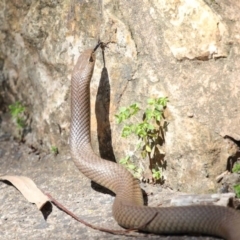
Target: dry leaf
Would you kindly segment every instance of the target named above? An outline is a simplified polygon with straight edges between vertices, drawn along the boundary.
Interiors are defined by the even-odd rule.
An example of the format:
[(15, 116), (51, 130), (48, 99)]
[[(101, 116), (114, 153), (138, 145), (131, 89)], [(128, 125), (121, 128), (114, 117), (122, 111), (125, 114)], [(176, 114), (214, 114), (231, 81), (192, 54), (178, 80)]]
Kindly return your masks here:
[(6, 181), (5, 180), (10, 182), (18, 189), (29, 202), (34, 203), (36, 204), (39, 210), (49, 201), (50, 201), (48, 197), (42, 192), (30, 178), (23, 176), (10, 176), (4, 175), (6, 176), (0, 176), (0, 180), (2, 181)]

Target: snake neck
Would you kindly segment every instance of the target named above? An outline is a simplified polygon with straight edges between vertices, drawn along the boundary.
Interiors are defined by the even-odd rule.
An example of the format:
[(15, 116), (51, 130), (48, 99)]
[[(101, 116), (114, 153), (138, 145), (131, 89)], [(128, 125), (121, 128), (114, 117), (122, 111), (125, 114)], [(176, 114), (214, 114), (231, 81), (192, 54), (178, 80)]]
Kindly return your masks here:
[(73, 75), (71, 94), (72, 94), (71, 103), (71, 119), (70, 142), (70, 146), (74, 149), (81, 148), (85, 145), (89, 145), (91, 140), (90, 137), (90, 100), (89, 95), (90, 97), (89, 83), (86, 83), (84, 80), (74, 79), (75, 77)]

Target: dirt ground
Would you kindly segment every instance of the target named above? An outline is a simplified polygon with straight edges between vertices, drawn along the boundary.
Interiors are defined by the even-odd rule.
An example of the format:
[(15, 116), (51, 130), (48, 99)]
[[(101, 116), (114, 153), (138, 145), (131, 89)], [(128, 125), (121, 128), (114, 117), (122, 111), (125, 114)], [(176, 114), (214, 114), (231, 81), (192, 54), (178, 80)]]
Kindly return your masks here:
[[(36, 153), (27, 146), (16, 142), (9, 136), (3, 134), (0, 138), (0, 174), (22, 175), (31, 178), (42, 191), (49, 193), (78, 216), (92, 224), (112, 229), (120, 229), (111, 214), (111, 207), (115, 197), (93, 186), (90, 180), (83, 176), (76, 168), (71, 160), (70, 153), (65, 156), (42, 153)], [(57, 208), (53, 205), (52, 210), (46, 220), (41, 211), (38, 211), (36, 206), (28, 202), (15, 187), (4, 182), (0, 182), (0, 239), (8, 240), (37, 239), (160, 239), (164, 240), (171, 239), (178, 240), (176, 239), (184, 240), (217, 239), (208, 237), (170, 236), (143, 236), (133, 237), (119, 236), (94, 230), (78, 222)], [(163, 190), (160, 186), (142, 185), (146, 193), (152, 193), (148, 198), (149, 205), (156, 205), (164, 203)]]

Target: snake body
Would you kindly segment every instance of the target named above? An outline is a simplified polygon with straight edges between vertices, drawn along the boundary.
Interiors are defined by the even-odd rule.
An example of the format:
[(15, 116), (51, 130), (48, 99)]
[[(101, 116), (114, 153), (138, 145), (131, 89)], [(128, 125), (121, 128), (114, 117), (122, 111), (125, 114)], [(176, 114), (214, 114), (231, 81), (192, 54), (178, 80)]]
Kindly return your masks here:
[(156, 208), (144, 206), (141, 189), (138, 183), (129, 172), (127, 169), (116, 163), (104, 160), (94, 153), (91, 146), (90, 131), (90, 82), (93, 73), (95, 62), (95, 54), (93, 48), (85, 51), (80, 55), (72, 73), (71, 92), (71, 119), (70, 142), (71, 155), (75, 164), (80, 171), (87, 177), (112, 191), (116, 194), (112, 209), (113, 215), (118, 224), (124, 228), (137, 229), (142, 231), (160, 234), (181, 234), (185, 233), (196, 234), (202, 234), (219, 236), (229, 240), (240, 240), (240, 213), (234, 209), (218, 206), (208, 206), (204, 205), (196, 206)]

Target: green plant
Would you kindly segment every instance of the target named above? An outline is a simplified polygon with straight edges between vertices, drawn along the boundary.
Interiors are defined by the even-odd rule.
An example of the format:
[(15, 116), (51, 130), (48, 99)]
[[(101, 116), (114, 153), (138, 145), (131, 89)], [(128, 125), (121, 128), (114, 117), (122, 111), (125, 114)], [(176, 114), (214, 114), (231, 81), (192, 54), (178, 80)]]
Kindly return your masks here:
[(236, 194), (237, 198), (240, 198), (240, 184), (238, 184), (233, 187)]
[[(157, 163), (156, 165), (153, 160), (157, 157), (156, 156), (162, 153), (160, 147), (164, 142), (164, 133), (166, 129), (167, 123), (164, 117), (164, 110), (166, 107), (168, 100), (165, 96), (160, 98), (152, 98), (148, 99), (147, 103), (147, 107), (143, 114), (142, 121), (137, 122), (137, 119), (133, 119), (138, 123), (125, 124), (123, 127), (121, 136), (126, 138), (132, 134), (136, 135), (139, 140), (136, 144), (136, 150), (141, 150), (141, 154), (142, 158), (146, 158), (148, 155), (150, 162), (150, 168), (152, 172), (152, 175), (155, 180), (159, 180), (161, 177), (161, 173)], [(118, 124), (124, 122), (130, 118), (134, 116), (141, 110), (139, 104), (135, 103), (127, 107), (121, 107), (119, 113), (115, 115)], [(129, 156), (124, 160), (126, 161), (121, 161), (122, 164), (127, 165), (129, 161)], [(128, 161), (125, 160), (128, 159)]]
[(152, 171), (152, 175), (155, 180), (160, 180), (162, 176), (161, 177), (162, 173), (161, 175), (161, 171), (162, 170), (158, 169), (157, 170), (153, 168)]
[(58, 148), (55, 146), (51, 146), (51, 149), (50, 149), (53, 154), (56, 155), (58, 154)]
[[(233, 186), (234, 190), (236, 194), (237, 198), (240, 198), (240, 184), (237, 184)], [(232, 167), (232, 172), (235, 173), (236, 173), (240, 172), (240, 163), (236, 162), (234, 165), (233, 169)]]
[(10, 113), (13, 120), (16, 124), (19, 129), (23, 129), (25, 126), (25, 119), (24, 117), (25, 107), (18, 101), (10, 105), (9, 106)]
[(142, 169), (137, 167), (130, 159), (130, 156), (126, 156), (126, 157), (120, 159), (119, 163), (125, 166), (128, 170), (132, 171), (135, 177), (139, 178), (141, 176), (142, 170)]
[(235, 173), (240, 172), (240, 163), (235, 163), (233, 169), (232, 167), (232, 172)]

